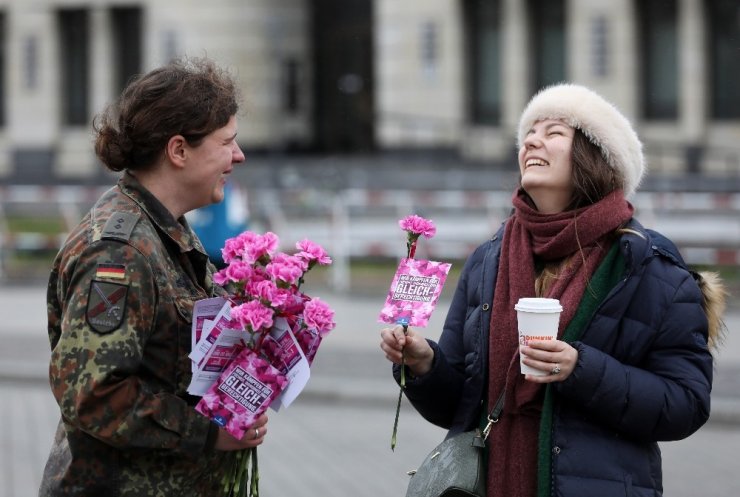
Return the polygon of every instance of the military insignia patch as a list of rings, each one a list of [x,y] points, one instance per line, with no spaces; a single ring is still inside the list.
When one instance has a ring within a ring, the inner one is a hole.
[[[128,285],[92,280],[90,287],[86,314],[86,318],[89,324],[94,331],[101,334],[109,333],[119,327],[123,321],[126,305],[126,300],[128,289]]]
[[[120,264],[99,263],[97,267],[96,274],[96,278],[119,279],[125,278],[125,266]]]
[[[102,232],[102,238],[112,238],[124,240],[128,240],[137,223],[140,216],[137,214],[125,212],[114,212],[108,220],[105,225]]]

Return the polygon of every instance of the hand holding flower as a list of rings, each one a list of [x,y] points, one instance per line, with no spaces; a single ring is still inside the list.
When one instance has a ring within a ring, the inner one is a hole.
[[[268,416],[263,413],[256,421],[241,440],[234,437],[223,428],[219,428],[217,440],[215,446],[215,450],[226,451],[232,451],[252,448],[262,444],[267,433],[267,428]]]
[[[396,364],[405,364],[414,376],[422,376],[430,371],[433,363],[434,355],[434,351],[426,340],[412,328],[407,328],[405,334],[402,326],[396,326],[392,328],[384,328],[381,332],[381,347],[387,359]]]
[[[419,347],[414,352],[420,354],[412,359],[420,359],[420,362],[413,361],[413,366],[417,367],[419,372],[427,372],[431,367],[431,361],[433,357],[433,351],[430,355],[431,348],[425,351],[424,345],[429,347],[427,343],[421,344],[421,340],[415,340],[412,336],[410,340],[402,339],[408,332],[408,319],[400,319],[400,312],[395,323],[401,324],[400,332],[401,336],[396,336],[395,331],[386,334],[381,346],[390,360],[401,365],[400,386],[391,442],[391,450],[395,449],[398,423],[402,395],[406,385],[406,347]],[[419,236],[430,238],[436,234],[436,228],[433,222],[416,215],[410,215],[398,221],[400,228],[407,232],[407,259],[414,259]],[[400,356],[398,362],[390,357]],[[413,369],[414,374],[417,374],[417,370]]]

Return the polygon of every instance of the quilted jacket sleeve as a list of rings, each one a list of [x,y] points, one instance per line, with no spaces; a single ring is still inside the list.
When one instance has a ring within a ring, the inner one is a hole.
[[[707,346],[707,320],[701,305],[701,292],[688,272],[656,257],[648,263],[635,291],[621,290],[632,295],[627,307],[622,299],[616,298],[613,306],[607,301],[598,312],[580,341],[573,344],[579,352],[576,368],[567,380],[555,387],[565,400],[577,404],[594,422],[604,425],[628,438],[645,442],[676,440],[688,437],[706,422],[709,416],[712,375],[712,357]]]

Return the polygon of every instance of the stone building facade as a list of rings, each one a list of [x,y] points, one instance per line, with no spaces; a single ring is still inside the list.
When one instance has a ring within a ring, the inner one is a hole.
[[[544,85],[565,80],[586,84],[609,98],[633,120],[643,138],[653,174],[696,173],[713,176],[738,176],[740,165],[740,4],[733,0],[210,0],[0,0],[0,181],[31,181],[37,177],[78,183],[100,173],[90,146],[92,118],[116,95],[130,77],[176,57],[208,55],[232,70],[243,88],[245,110],[240,127],[240,142],[247,151],[361,154],[407,150],[447,150],[464,160],[490,162],[509,160],[513,155],[515,121],[529,97]]]

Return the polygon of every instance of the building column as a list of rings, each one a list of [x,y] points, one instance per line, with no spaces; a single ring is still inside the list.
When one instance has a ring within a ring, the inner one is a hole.
[[[7,18],[6,49],[6,125],[5,136],[7,142],[3,148],[0,168],[7,174],[22,171],[26,174],[48,174],[51,167],[52,142],[58,130],[58,101],[57,97],[58,79],[56,48],[57,31],[53,12],[46,5],[11,2],[6,10]]]
[[[502,110],[502,127],[507,134],[516,129],[520,115],[529,99],[529,53],[527,33],[526,2],[519,0],[502,0],[502,32],[503,36],[502,55],[502,89],[503,93]]]
[[[705,14],[701,0],[679,0],[678,5],[679,17],[678,21],[679,43],[678,49],[679,57],[679,122],[687,144],[694,145],[701,144],[704,140],[704,134],[707,127],[707,96],[709,92],[706,59],[707,49],[706,45]]]
[[[111,20],[111,9],[100,7],[93,7],[90,12],[91,45],[90,50],[91,63],[90,68],[90,87],[91,91],[90,100],[90,110],[93,115],[99,113],[111,100],[118,96],[113,94],[113,81],[114,69],[111,64],[115,63],[111,59],[113,38]]]

